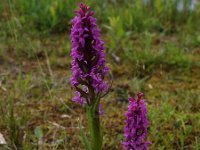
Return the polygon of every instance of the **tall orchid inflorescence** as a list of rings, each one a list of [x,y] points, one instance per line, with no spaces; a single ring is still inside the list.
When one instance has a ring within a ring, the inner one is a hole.
[[[126,139],[125,140],[122,144],[123,144],[124,149],[129,150],[147,150],[149,145],[150,145],[150,142],[145,141],[146,139],[147,133],[147,129],[149,125],[149,123],[147,117],[147,107],[144,100],[142,99],[143,95],[143,93],[138,93],[137,95],[137,99],[132,98],[132,96],[129,100],[129,103],[128,110],[125,114],[126,118],[127,116],[126,125],[124,129],[124,135]]]
[[[101,150],[102,144],[102,135],[100,125],[100,120],[99,116],[102,113],[98,111],[102,109],[99,106],[100,100],[108,91],[108,86],[104,79],[108,74],[108,67],[106,67],[106,63],[104,49],[104,42],[100,38],[100,31],[96,24],[96,20],[93,16],[94,12],[90,10],[89,6],[82,4],[79,4],[80,10],[75,11],[76,15],[72,21],[71,38],[72,48],[71,52],[72,60],[72,71],[71,84],[75,89],[75,95],[72,100],[80,104],[85,107],[87,112],[90,132],[90,138],[91,143],[84,142],[88,140],[83,139],[86,149],[90,150]]]
[[[90,10],[89,6],[82,4],[79,4],[80,10],[74,11],[77,15],[72,21],[71,37],[72,47],[71,53],[72,59],[72,75],[71,82],[72,86],[76,88],[75,96],[72,100],[82,105],[86,104],[91,105],[98,96],[102,93],[107,91],[108,87],[103,78],[108,74],[108,69],[105,65],[106,63],[105,59],[104,46],[104,42],[100,38],[100,31],[96,24],[96,20],[93,16],[94,12]]]

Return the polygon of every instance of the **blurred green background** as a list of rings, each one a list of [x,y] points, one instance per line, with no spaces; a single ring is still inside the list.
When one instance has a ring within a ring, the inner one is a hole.
[[[99,0],[84,0],[94,11],[105,42],[108,65],[113,75],[114,84],[109,95],[101,100],[106,114],[101,118],[104,131],[104,150],[122,150],[121,143],[123,139],[124,113],[127,109],[128,96],[134,96],[139,91],[144,92],[148,103],[150,124],[148,139],[152,142],[150,149],[157,149],[200,150],[200,44],[200,2],[195,0]],[[1,0],[0,5],[0,111],[0,132],[7,141],[6,145],[0,145],[0,149],[34,150],[38,149],[45,150],[71,150],[84,149],[81,140],[77,119],[82,120],[83,127],[88,125],[82,108],[71,101],[72,92],[69,81],[71,75],[70,70],[70,20],[75,16],[74,11],[78,6],[79,0]]]

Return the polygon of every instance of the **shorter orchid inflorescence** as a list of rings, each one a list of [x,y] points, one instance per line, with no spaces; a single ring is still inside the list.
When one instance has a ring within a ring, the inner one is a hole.
[[[147,117],[147,107],[145,102],[146,101],[142,99],[143,95],[143,93],[138,93],[137,95],[137,99],[132,98],[129,98],[129,103],[128,110],[125,114],[126,118],[127,116],[126,125],[124,129],[124,135],[126,139],[125,140],[122,144],[123,144],[124,149],[129,150],[147,150],[150,144],[151,143],[146,141],[147,135],[147,129],[149,125],[149,123]]]

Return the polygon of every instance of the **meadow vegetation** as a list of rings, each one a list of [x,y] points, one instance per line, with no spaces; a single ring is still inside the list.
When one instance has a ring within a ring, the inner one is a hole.
[[[106,43],[106,50],[108,65],[113,75],[113,85],[110,94],[101,101],[106,114],[101,117],[103,126],[105,150],[120,150],[123,138],[124,118],[124,113],[127,109],[128,96],[134,96],[139,91],[144,92],[148,104],[150,125],[148,138],[152,143],[150,149],[169,150],[173,149],[184,150],[200,150],[200,35],[200,5],[197,1],[194,6],[188,1],[184,1],[172,0],[165,1],[159,0],[150,1],[116,0],[84,0],[94,11],[104,39]],[[33,150],[72,150],[83,149],[77,120],[81,120],[83,126],[88,125],[81,106],[71,102],[72,92],[69,82],[71,75],[70,69],[71,65],[70,48],[71,48],[69,35],[71,26],[70,21],[74,15],[74,10],[77,6],[78,0],[8,0],[0,2],[0,115],[0,131],[7,141],[7,145],[0,145],[0,149]]]

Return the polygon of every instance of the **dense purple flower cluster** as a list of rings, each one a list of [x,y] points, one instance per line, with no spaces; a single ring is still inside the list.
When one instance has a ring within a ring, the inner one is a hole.
[[[147,129],[149,125],[147,117],[147,107],[144,100],[142,100],[143,93],[138,93],[137,98],[137,99],[132,98],[128,99],[130,100],[128,108],[128,110],[125,114],[126,118],[127,116],[126,125],[124,129],[124,135],[126,139],[125,140],[122,144],[123,144],[124,149],[129,150],[146,150],[148,149],[148,145],[150,145],[150,142],[145,141],[146,139],[147,133]]]
[[[100,31],[96,24],[96,20],[93,16],[94,12],[90,10],[89,6],[82,4],[79,4],[80,10],[75,11],[76,17],[72,20],[71,39],[72,47],[71,51],[72,61],[71,66],[72,64],[72,70],[71,85],[76,89],[75,96],[72,100],[82,105],[86,103],[90,104],[93,99],[99,94],[108,90],[108,86],[104,80],[104,78],[108,73],[108,69],[105,64],[106,64],[104,49],[104,42],[100,38]]]

